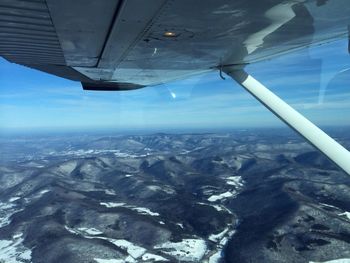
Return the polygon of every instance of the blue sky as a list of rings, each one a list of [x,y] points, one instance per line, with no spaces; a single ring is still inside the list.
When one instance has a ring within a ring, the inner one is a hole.
[[[83,91],[79,83],[70,81],[8,62],[0,58],[0,132],[12,129],[23,130],[39,130],[43,129],[64,130],[78,129],[82,130],[95,129],[153,129],[158,131],[176,129],[191,129],[259,127],[281,127],[283,123],[261,105],[231,79],[222,80],[217,72],[199,76],[159,86],[124,92],[105,92]],[[347,52],[347,41],[343,40],[286,55],[267,61],[250,65],[245,69],[251,74],[317,124],[323,126],[350,125],[350,72],[345,72],[350,66],[350,56]]]

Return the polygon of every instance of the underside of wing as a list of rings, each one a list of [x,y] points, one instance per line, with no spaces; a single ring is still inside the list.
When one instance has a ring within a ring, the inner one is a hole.
[[[239,67],[311,45],[347,37],[347,28],[350,23],[350,5],[347,0],[330,1],[324,0],[313,1],[305,0],[185,0],[154,0],[150,1],[132,0],[74,0],[0,0],[0,56],[10,61],[72,80],[81,81],[85,90],[126,90],[164,83],[173,80],[213,70],[222,67],[235,65]]]

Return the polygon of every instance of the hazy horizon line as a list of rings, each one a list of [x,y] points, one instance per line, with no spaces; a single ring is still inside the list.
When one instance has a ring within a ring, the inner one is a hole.
[[[233,131],[252,130],[284,130],[294,132],[296,131],[285,125],[276,125],[272,126],[244,126],[208,127],[158,127],[122,127],[124,128],[116,127],[77,127],[53,128],[49,127],[27,128],[0,128],[0,137],[12,135],[49,135],[58,134],[56,135],[65,134],[105,134],[126,135],[133,135],[131,134],[139,135],[146,134],[169,133],[179,134],[192,133],[221,133]],[[344,130],[350,129],[350,125],[326,125],[322,126],[318,126],[324,131],[338,129]]]

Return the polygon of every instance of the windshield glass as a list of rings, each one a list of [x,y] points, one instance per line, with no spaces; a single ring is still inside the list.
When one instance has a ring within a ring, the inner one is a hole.
[[[0,67],[0,262],[210,262],[321,262],[344,258],[350,261],[350,177],[275,116],[229,77],[221,78],[218,71],[164,84],[131,91],[113,92],[82,91],[80,83],[66,80],[1,60]],[[350,150],[350,58],[347,52],[347,39],[313,47],[247,66],[245,70]]]

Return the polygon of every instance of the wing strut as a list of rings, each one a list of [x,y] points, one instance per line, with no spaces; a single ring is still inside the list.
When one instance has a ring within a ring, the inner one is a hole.
[[[230,68],[226,68],[222,70],[235,80],[258,100],[267,108],[288,125],[301,135],[314,146],[327,156],[330,159],[335,163],[349,175],[350,175],[350,152],[333,139],[311,122],[268,89],[258,81],[244,71]]]

